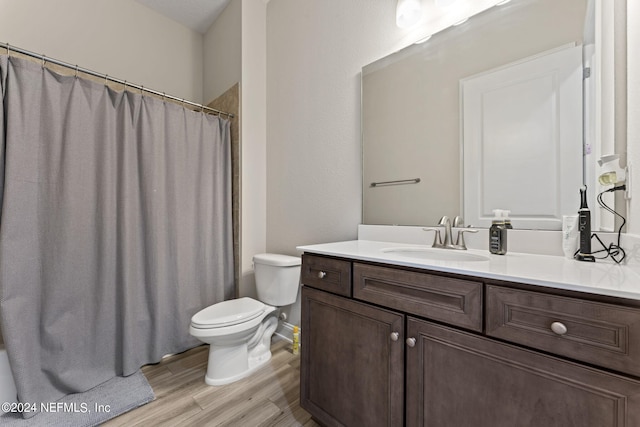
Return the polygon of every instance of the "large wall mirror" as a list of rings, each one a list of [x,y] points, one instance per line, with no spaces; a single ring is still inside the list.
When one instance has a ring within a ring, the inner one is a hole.
[[[613,216],[597,208],[594,196],[608,187],[598,184],[598,177],[608,169],[624,168],[626,160],[626,26],[626,0],[514,0],[472,16],[468,21],[435,34],[427,42],[412,45],[364,67],[362,71],[363,191],[363,224],[435,225],[442,216],[462,216],[466,225],[489,227],[493,209],[510,210],[513,227],[525,229],[560,230],[563,215],[575,214],[579,206],[579,188],[587,185],[595,230],[612,231],[617,227]],[[605,201],[625,215],[625,202],[622,191]],[[602,163],[603,156],[618,155],[614,162]]]

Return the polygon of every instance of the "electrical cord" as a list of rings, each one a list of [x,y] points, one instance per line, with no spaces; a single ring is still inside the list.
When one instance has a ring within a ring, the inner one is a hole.
[[[597,199],[599,205],[606,210],[622,219],[622,222],[618,230],[617,245],[616,243],[612,243],[607,247],[596,233],[592,233],[591,238],[596,238],[603,248],[603,249],[590,253],[594,255],[601,253],[606,252],[606,256],[597,258],[598,259],[605,259],[609,257],[619,264],[625,259],[626,253],[620,245],[621,231],[626,223],[626,218],[608,206],[602,199],[603,194],[620,190],[626,190],[626,185],[620,185],[604,191],[598,194]]]

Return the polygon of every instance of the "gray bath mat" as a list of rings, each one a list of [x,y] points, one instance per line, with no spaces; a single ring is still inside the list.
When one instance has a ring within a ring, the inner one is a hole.
[[[24,420],[21,414],[7,413],[0,417],[0,425],[14,427],[31,427],[35,426],[60,427],[84,427],[95,426],[117,416],[150,402],[154,399],[153,390],[140,370],[134,374],[127,377],[116,377],[83,393],[67,395],[58,401],[45,405],[50,412],[41,412],[38,407],[38,415]]]

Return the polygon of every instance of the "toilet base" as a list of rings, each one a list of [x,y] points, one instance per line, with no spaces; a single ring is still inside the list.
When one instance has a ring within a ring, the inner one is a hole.
[[[205,378],[206,384],[216,386],[232,383],[248,376],[269,362],[271,358],[270,344],[272,336],[276,329],[278,321],[276,315],[270,314],[257,329],[252,336],[233,345],[218,341],[220,345],[213,341],[210,345],[207,372]]]
[[[212,386],[219,386],[229,384],[242,379],[251,375],[257,370],[263,366],[268,363],[271,358],[271,352],[269,351],[253,361],[249,360],[249,364],[246,370],[234,374],[230,376],[224,377],[219,377],[215,378],[209,376],[209,370],[205,376],[205,384]]]

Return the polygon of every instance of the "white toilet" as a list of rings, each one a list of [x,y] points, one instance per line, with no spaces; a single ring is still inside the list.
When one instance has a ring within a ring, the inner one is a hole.
[[[191,335],[210,345],[208,364],[205,380],[207,384],[216,386],[230,383],[246,377],[271,359],[270,343],[278,324],[279,307],[293,304],[296,300],[299,288],[301,258],[277,254],[260,254],[253,257],[257,294],[259,301],[246,297],[221,302],[205,308],[194,315],[191,320],[190,331]]]

